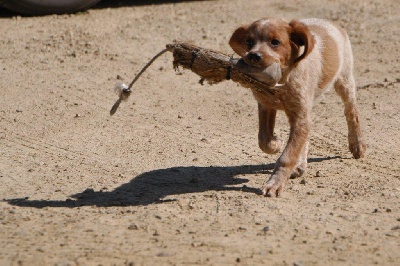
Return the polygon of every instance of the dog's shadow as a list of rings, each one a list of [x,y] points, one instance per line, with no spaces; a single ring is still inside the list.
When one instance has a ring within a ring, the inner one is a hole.
[[[36,208],[51,207],[67,207],[71,208],[83,206],[96,206],[100,207],[121,206],[138,206],[173,201],[175,200],[170,198],[165,199],[167,196],[190,193],[195,193],[208,191],[235,190],[242,191],[245,193],[250,193],[261,194],[261,189],[243,185],[249,181],[244,175],[265,174],[266,178],[273,171],[274,164],[260,165],[245,165],[226,167],[217,166],[203,167],[177,167],[155,170],[143,173],[135,177],[128,183],[122,185],[111,191],[95,191],[89,188],[79,193],[72,195],[67,199],[63,201],[51,200],[29,200],[29,198],[3,199],[10,204],[22,207],[32,207]],[[338,158],[336,157],[328,157],[326,158],[320,158],[310,159],[309,162],[317,162]]]
[[[28,198],[8,199],[3,200],[13,205],[24,207],[34,207],[38,208],[49,207],[63,207],[96,206],[102,207],[115,206],[138,206],[174,200],[164,198],[171,195],[209,191],[230,190],[242,190],[252,193],[260,193],[259,189],[252,188],[240,185],[250,181],[241,175],[263,173],[268,173],[274,166],[274,164],[267,165],[246,165],[227,167],[212,166],[208,167],[177,167],[155,170],[143,173],[135,177],[128,183],[122,185],[111,191],[95,191],[89,188],[82,192],[72,195],[64,201],[50,200],[29,200]]]

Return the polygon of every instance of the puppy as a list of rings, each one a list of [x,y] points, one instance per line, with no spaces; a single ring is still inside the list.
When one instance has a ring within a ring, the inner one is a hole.
[[[293,20],[289,23],[279,19],[269,18],[264,18],[247,25],[242,26],[235,30],[229,42],[232,49],[250,66],[264,69],[274,63],[279,63],[282,71],[282,77],[279,82],[284,93],[279,102],[272,101],[263,92],[253,91],[254,96],[258,103],[259,129],[258,139],[261,150],[271,155],[280,151],[282,143],[274,134],[275,121],[277,110],[283,110],[287,116],[290,124],[290,134],[285,148],[276,163],[273,173],[263,185],[262,192],[264,196],[280,196],[289,177],[301,176],[307,168],[308,143],[311,126],[311,111],[316,98],[329,88],[333,86],[341,98],[344,104],[344,112],[348,127],[348,141],[350,150],[356,159],[363,157],[366,150],[366,144],[362,133],[356,101],[356,88],[353,73],[353,58],[350,41],[345,31],[341,28],[328,21],[314,18],[301,20]]]

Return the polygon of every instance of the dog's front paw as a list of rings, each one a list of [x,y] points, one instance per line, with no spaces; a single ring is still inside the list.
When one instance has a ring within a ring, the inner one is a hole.
[[[349,141],[349,149],[352,153],[355,159],[363,158],[366,150],[366,145],[364,141],[365,140],[359,139],[354,140],[356,141]]]
[[[304,167],[300,165],[298,165],[292,172],[290,178],[292,179],[300,177],[304,174],[305,171],[305,167]]]
[[[272,139],[267,141],[260,138],[259,139],[259,146],[262,151],[268,154],[275,154],[279,152],[280,151],[283,144],[284,143],[275,136]]]
[[[274,174],[265,182],[265,183],[262,189],[262,194],[263,196],[272,197],[277,197],[281,196],[285,186],[287,178]]]

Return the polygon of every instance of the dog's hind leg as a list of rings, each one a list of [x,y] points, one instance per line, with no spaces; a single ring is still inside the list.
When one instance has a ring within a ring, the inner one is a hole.
[[[336,91],[340,96],[344,104],[344,113],[347,121],[348,129],[348,136],[349,148],[353,155],[355,159],[361,158],[364,156],[366,149],[366,145],[362,131],[360,122],[359,117],[359,113],[356,102],[356,88],[354,79],[351,73],[346,76],[342,76],[338,78],[334,85]]]

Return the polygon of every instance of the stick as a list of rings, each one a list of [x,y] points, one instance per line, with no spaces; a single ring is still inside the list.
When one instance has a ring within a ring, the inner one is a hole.
[[[115,90],[119,96],[119,98],[110,110],[110,115],[113,115],[117,110],[121,102],[127,99],[132,91],[130,90],[134,84],[139,78],[156,59],[168,51],[172,52],[174,60],[173,65],[176,70],[180,66],[192,71],[201,77],[200,84],[205,80],[210,84],[215,84],[227,80],[231,80],[238,83],[244,87],[261,92],[268,96],[269,101],[279,104],[281,96],[286,92],[281,89],[282,85],[278,83],[282,76],[280,65],[276,63],[272,64],[264,69],[253,67],[248,65],[241,59],[234,59],[228,55],[214,50],[206,49],[187,43],[174,41],[172,44],[167,44],[166,48],[157,54],[145,65],[128,86],[122,83],[116,85]]]
[[[127,99],[132,91],[131,90],[132,87],[136,82],[139,78],[155,60],[162,55],[168,51],[168,49],[163,49],[163,50],[154,56],[141,70],[135,77],[129,85],[127,88],[125,84],[118,84],[116,85],[115,89],[119,95],[119,99],[115,102],[110,111],[110,115],[114,115],[117,110],[121,102]]]

